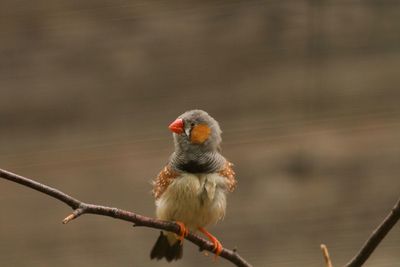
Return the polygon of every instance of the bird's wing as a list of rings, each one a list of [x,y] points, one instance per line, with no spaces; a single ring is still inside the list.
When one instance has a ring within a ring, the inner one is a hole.
[[[167,188],[175,178],[179,176],[179,174],[173,170],[172,171],[171,167],[168,165],[163,168],[163,169],[158,175],[154,181],[153,182],[153,189],[152,191],[155,198],[157,199],[164,193]]]
[[[230,192],[234,191],[235,187],[236,187],[237,181],[235,177],[235,173],[232,167],[233,167],[233,165],[232,163],[227,161],[224,168],[218,173],[225,178],[228,191]]]

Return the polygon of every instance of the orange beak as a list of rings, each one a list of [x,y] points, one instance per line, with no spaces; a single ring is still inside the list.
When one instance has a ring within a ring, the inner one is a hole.
[[[179,134],[183,133],[184,129],[184,124],[183,120],[178,118],[179,119],[177,119],[173,122],[170,124],[168,128],[173,132],[177,134]]]

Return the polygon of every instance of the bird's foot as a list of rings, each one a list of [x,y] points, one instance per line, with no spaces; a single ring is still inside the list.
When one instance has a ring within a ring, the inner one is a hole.
[[[185,225],[185,224],[179,221],[174,222],[179,225],[180,228],[180,232],[178,236],[178,240],[182,243],[185,237],[189,234],[189,230],[188,229]]]
[[[223,249],[223,247],[219,240],[205,229],[206,228],[200,227],[198,229],[209,238],[212,243],[213,243],[214,247],[213,251],[215,254],[215,258],[213,259],[217,259],[217,258],[221,253]]]

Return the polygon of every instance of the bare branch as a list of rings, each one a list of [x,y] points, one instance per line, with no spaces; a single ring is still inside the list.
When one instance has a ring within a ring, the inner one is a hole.
[[[387,234],[398,221],[400,218],[400,199],[399,199],[389,214],[382,222],[373,232],[361,249],[352,260],[345,265],[345,267],[358,267],[363,265]]]
[[[73,213],[67,216],[62,222],[65,224],[84,214],[94,214],[111,217],[122,220],[134,223],[135,226],[142,226],[169,231],[178,234],[180,233],[180,229],[179,225],[173,222],[159,220],[116,208],[109,207],[85,203],[70,196],[54,188],[5,170],[0,169],[0,177],[23,185],[48,195],[65,203],[73,209]],[[220,256],[228,260],[237,266],[244,267],[250,267],[252,266],[234,250],[223,248]],[[195,234],[190,232],[185,238],[198,246],[202,250],[213,252],[214,246],[212,243],[202,238]]]
[[[325,244],[321,244],[320,247],[322,251],[326,264],[326,267],[333,267],[330,257],[327,247]]]
[[[56,189],[16,174],[0,169],[0,177],[23,185],[29,187],[59,200],[63,202],[72,208],[73,212],[62,221],[65,224],[75,219],[84,214],[94,214],[111,217],[122,220],[134,223],[135,226],[142,226],[164,230],[179,234],[180,230],[179,225],[173,222],[159,220],[116,208],[109,207],[85,203],[70,196]],[[361,249],[351,261],[344,266],[346,267],[358,267],[363,265],[383,239],[398,221],[400,218],[400,198],[389,214],[378,227],[373,232]],[[220,255],[237,266],[249,267],[251,265],[238,254],[235,250],[231,250],[224,248]],[[193,233],[189,233],[186,239],[197,245],[202,250],[213,252],[214,248],[213,244]],[[332,266],[326,246],[320,245],[328,267]]]

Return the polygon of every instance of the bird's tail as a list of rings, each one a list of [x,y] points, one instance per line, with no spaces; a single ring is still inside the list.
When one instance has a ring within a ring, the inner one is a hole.
[[[169,262],[175,260],[181,259],[183,254],[183,245],[181,241],[177,239],[175,235],[172,233],[164,233],[161,231],[160,235],[151,251],[150,258],[159,260],[163,258],[164,258]]]

